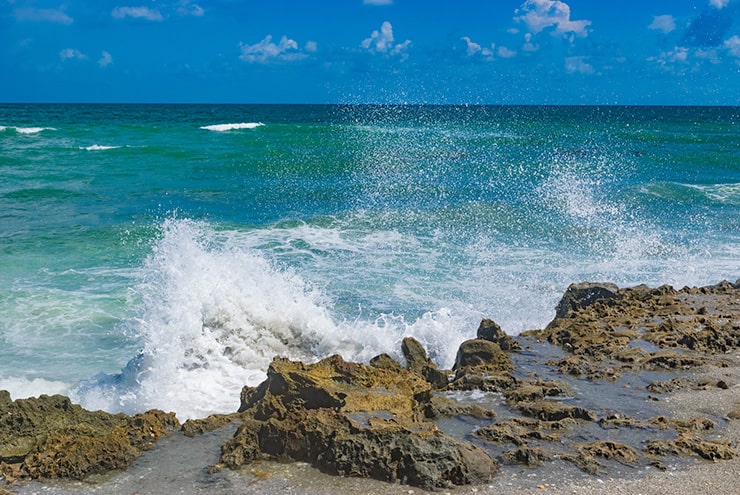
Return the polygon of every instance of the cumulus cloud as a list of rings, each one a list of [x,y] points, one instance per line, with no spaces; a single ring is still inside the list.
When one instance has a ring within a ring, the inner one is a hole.
[[[466,36],[461,38],[466,44],[467,48],[466,52],[468,56],[472,57],[478,54],[489,60],[492,60],[494,55],[493,48],[496,47],[492,44],[491,48],[483,47],[479,44],[471,40],[469,37]]]
[[[162,21],[163,17],[160,11],[142,6],[133,7],[131,6],[118,6],[113,9],[112,14],[113,18],[122,19],[128,17],[136,19],[142,19],[150,21]]]
[[[652,23],[648,27],[649,29],[654,30],[660,31],[667,34],[675,30],[676,26],[675,20],[672,15],[659,15],[654,17]]]
[[[98,64],[101,68],[105,68],[113,63],[113,61],[112,57],[110,53],[106,51],[103,51],[100,58],[98,60]]]
[[[267,63],[273,61],[291,61],[300,60],[309,56],[300,50],[296,41],[283,36],[278,44],[274,43],[271,35],[267,35],[263,40],[255,44],[240,44],[241,52],[240,59],[246,62],[253,63]],[[314,41],[306,42],[305,51],[309,52],[316,51],[317,45]]]
[[[17,21],[30,21],[49,22],[58,24],[69,25],[75,21],[66,13],[62,7],[58,9],[19,8],[14,10],[14,15]]]
[[[724,42],[724,46],[732,56],[740,58],[740,36],[735,35],[730,38]]]
[[[84,60],[88,57],[83,53],[76,49],[70,48],[66,48],[61,50],[59,54],[60,58],[62,61],[71,59],[76,60]]]
[[[177,13],[182,16],[192,16],[199,17],[204,16],[205,12],[203,8],[191,0],[180,0],[179,4],[177,8]]]
[[[519,15],[514,19],[519,22],[524,22],[532,33],[537,34],[548,28],[554,27],[553,34],[560,34],[573,33],[584,37],[588,34],[587,27],[591,25],[591,21],[587,20],[572,20],[570,6],[564,2],[557,0],[527,0],[514,12]]]
[[[710,0],[710,5],[711,5],[718,9],[721,9],[728,5],[730,0]]]
[[[575,56],[573,57],[566,57],[565,62],[565,68],[568,73],[591,74],[595,73],[593,66],[586,62],[587,57],[581,56]]]
[[[497,51],[498,56],[502,58],[512,58],[516,56],[517,52],[508,48],[504,46],[500,46]]]
[[[381,29],[373,31],[370,37],[363,40],[361,46],[371,52],[387,54],[393,56],[397,55],[404,59],[407,57],[406,51],[411,45],[411,41],[407,40],[402,43],[394,44],[395,40],[391,23],[386,21],[381,24]]]

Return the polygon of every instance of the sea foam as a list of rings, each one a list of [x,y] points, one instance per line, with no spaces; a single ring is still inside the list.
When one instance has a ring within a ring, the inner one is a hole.
[[[219,124],[204,126],[200,127],[201,129],[218,132],[223,132],[232,130],[247,129],[252,129],[266,125],[260,122],[250,122],[248,123],[233,123]]]

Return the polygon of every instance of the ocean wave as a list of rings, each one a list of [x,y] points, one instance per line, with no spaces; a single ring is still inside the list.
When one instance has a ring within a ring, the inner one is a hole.
[[[121,148],[121,146],[116,146],[100,145],[95,144],[85,147],[80,147],[78,148],[82,150],[93,151],[101,151]]]
[[[29,127],[7,126],[0,126],[0,131],[5,131],[12,130],[19,134],[36,134],[48,130],[53,131],[57,128],[47,127]]]
[[[248,123],[233,123],[219,124],[204,126],[200,127],[201,129],[218,132],[223,132],[232,130],[247,129],[252,129],[266,125],[260,122],[250,122]]]

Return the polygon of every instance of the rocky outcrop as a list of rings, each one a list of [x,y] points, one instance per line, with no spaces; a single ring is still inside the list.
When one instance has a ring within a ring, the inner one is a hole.
[[[221,462],[228,467],[236,468],[260,459],[290,459],[308,462],[327,472],[340,475],[370,477],[386,481],[406,483],[428,489],[486,481],[496,472],[497,464],[487,453],[471,444],[453,439],[442,433],[426,416],[426,411],[432,406],[432,385],[420,375],[406,370],[395,370],[347,362],[338,356],[333,356],[309,365],[277,357],[270,366],[267,380],[258,387],[244,390],[240,409],[243,423],[234,436],[223,448]]]
[[[157,440],[179,424],[174,414],[155,410],[133,416],[88,411],[72,403],[68,398],[57,395],[11,401],[8,391],[0,391],[0,474],[10,481],[23,478],[66,478],[81,479],[88,475],[127,468],[142,452],[151,448]]]

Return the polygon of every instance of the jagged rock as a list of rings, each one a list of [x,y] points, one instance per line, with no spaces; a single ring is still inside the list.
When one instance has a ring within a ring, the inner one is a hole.
[[[402,352],[406,360],[408,370],[422,375],[426,381],[433,385],[434,388],[441,389],[447,386],[449,380],[446,374],[442,371],[438,370],[437,366],[427,357],[427,353],[423,347],[417,340],[412,337],[405,337],[402,342]]]
[[[456,373],[455,380],[466,374],[488,375],[503,374],[509,373],[513,371],[514,367],[508,355],[502,351],[499,345],[493,342],[482,339],[474,339],[463,342],[459,347],[453,369]]]
[[[597,302],[610,303],[616,302],[619,298],[617,293],[619,289],[617,285],[610,283],[603,283],[581,282],[583,283],[572,284],[567,288],[565,293],[556,308],[556,318],[566,318],[573,312],[587,307]]]
[[[500,326],[490,319],[483,319],[481,322],[477,331],[477,338],[490,341],[498,344],[501,349],[505,351],[520,350],[521,346],[502,330]]]
[[[372,358],[369,363],[370,365],[378,368],[396,371],[403,369],[401,364],[386,353],[383,353]]]
[[[519,446],[525,446],[529,440],[541,440],[555,442],[560,438],[557,434],[551,433],[554,430],[561,430],[566,428],[564,424],[560,422],[549,422],[526,418],[512,418],[507,420],[502,421],[477,429],[473,434],[477,437],[484,440],[497,443],[509,443]]]
[[[546,453],[542,449],[523,446],[515,450],[505,452],[502,456],[503,461],[509,464],[520,464],[528,466],[539,466],[552,459],[552,456]]]
[[[684,456],[695,454],[705,459],[712,460],[725,460],[732,459],[737,456],[737,452],[732,448],[730,441],[709,441],[695,435],[688,433],[681,433],[675,440],[650,440],[644,450],[648,454],[658,456],[664,456],[671,455]]]
[[[542,400],[544,401],[524,402],[520,402],[515,405],[520,411],[528,416],[540,419],[546,421],[557,421],[568,418],[590,421],[597,421],[596,415],[592,412],[582,408],[552,401]]]
[[[626,464],[635,464],[638,459],[638,454],[633,448],[621,443],[608,440],[601,440],[585,445],[579,446],[578,450],[586,456],[597,456],[609,460],[614,460]]]
[[[67,397],[57,395],[11,401],[8,391],[0,391],[0,473],[10,481],[19,478],[68,478],[81,479],[88,475],[126,468],[144,451],[152,448],[156,441],[179,424],[174,414],[155,410],[133,416],[88,411],[71,402]]]
[[[495,412],[484,408],[477,404],[460,404],[453,400],[443,396],[436,396],[435,394],[427,404],[424,410],[425,417],[432,420],[442,418],[458,416],[467,416],[475,418],[491,418],[495,417]]]
[[[267,379],[257,389],[250,389],[243,394],[240,410],[243,422],[232,439],[223,446],[221,461],[225,465],[234,468],[265,458],[298,460],[308,462],[330,473],[351,476],[370,477],[386,481],[401,482],[429,489],[448,486],[483,482],[496,472],[497,464],[482,449],[446,436],[431,422],[426,419],[425,411],[431,402],[431,385],[418,374],[403,370],[391,370],[347,362],[338,356],[332,356],[310,365],[276,357],[270,366]]]
[[[223,427],[238,419],[237,414],[224,415],[226,414],[214,414],[202,419],[189,419],[184,422],[181,428],[185,436],[190,437],[210,432]]]

